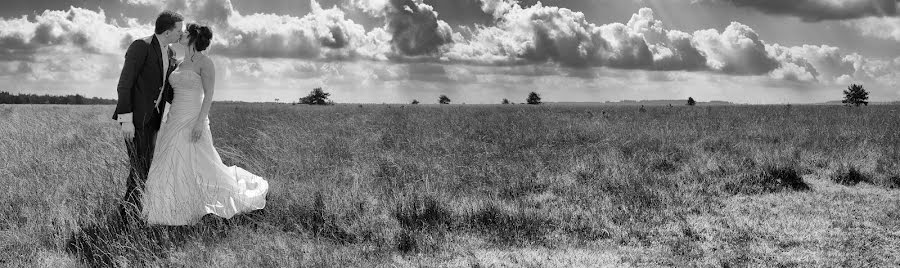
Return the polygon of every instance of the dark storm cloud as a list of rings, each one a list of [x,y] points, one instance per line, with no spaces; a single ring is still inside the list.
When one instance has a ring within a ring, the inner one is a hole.
[[[838,20],[859,18],[875,16],[898,16],[898,0],[694,0],[695,2],[718,3],[726,3],[741,7],[748,7],[756,9],[760,11],[772,14],[796,16],[806,21]]]

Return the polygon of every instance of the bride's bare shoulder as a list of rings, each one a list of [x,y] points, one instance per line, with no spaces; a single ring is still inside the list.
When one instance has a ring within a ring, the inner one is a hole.
[[[202,55],[198,62],[203,70],[204,69],[211,71],[214,71],[214,67],[215,67],[213,60],[208,56],[203,54],[199,54]]]

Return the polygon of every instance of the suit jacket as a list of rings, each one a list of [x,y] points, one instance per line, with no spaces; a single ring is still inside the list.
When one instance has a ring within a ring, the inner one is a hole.
[[[131,114],[135,128],[144,129],[159,129],[161,120],[161,114],[167,102],[171,103],[175,93],[167,79],[177,66],[175,55],[171,48],[166,48],[169,59],[169,66],[166,75],[166,82],[163,86],[163,62],[159,42],[155,35],[150,37],[133,41],[126,52],[124,64],[120,76],[117,88],[118,100],[112,119],[117,121],[120,114]],[[157,109],[155,103],[160,93],[163,89],[163,100]]]

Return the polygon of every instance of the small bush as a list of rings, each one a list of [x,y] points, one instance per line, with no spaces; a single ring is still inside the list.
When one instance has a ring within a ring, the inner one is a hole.
[[[396,248],[400,251],[406,253],[417,251],[419,248],[419,243],[417,238],[417,234],[407,230],[403,230],[398,234],[396,239],[397,243]]]
[[[449,104],[451,103],[451,99],[445,95],[441,95],[440,97],[439,95],[438,103],[441,104]]]
[[[511,210],[507,210],[493,203],[489,203],[474,212],[469,221],[473,227],[489,234],[494,242],[503,245],[520,245],[532,242],[540,242],[544,240],[545,235],[551,231],[553,225],[553,221],[545,215],[541,215],[535,211],[528,211],[523,209]]]
[[[847,105],[852,105],[858,107],[861,105],[867,106],[869,102],[867,101],[869,97],[868,98],[869,93],[864,89],[863,85],[851,84],[847,90],[843,91],[845,98],[841,102]]]
[[[888,178],[887,183],[888,185],[886,186],[890,189],[900,189],[900,176],[896,176],[896,175]]]
[[[863,182],[871,183],[871,179],[854,167],[851,166],[847,168],[843,168],[833,177],[833,181],[840,184],[848,186],[853,186]]]
[[[355,243],[359,241],[357,235],[344,228],[336,215],[328,211],[322,192],[317,192],[314,197],[312,207],[305,206],[301,204],[292,204],[285,206],[283,211],[272,211],[272,215],[279,215],[274,217],[270,217],[267,221],[274,223],[282,226],[282,231],[289,232],[309,232],[318,237],[325,238],[340,243]]]
[[[538,105],[542,103],[540,96],[535,92],[531,92],[526,99],[526,103],[532,105]]]
[[[756,175],[747,174],[734,181],[730,182],[725,185],[726,191],[732,194],[761,194],[778,192],[787,190],[792,191],[807,191],[811,190],[808,184],[804,182],[799,174],[794,167],[784,167],[766,166]]]
[[[770,166],[766,168],[762,176],[766,190],[773,192],[778,191],[783,189],[797,191],[806,191],[811,190],[808,184],[803,181],[801,177],[795,169],[791,167],[785,167],[779,168]]]
[[[314,88],[306,97],[300,98],[299,103],[303,104],[314,105],[334,105],[333,101],[328,99],[331,94],[326,92],[321,88]]]
[[[442,231],[447,229],[452,223],[452,211],[435,198],[429,195],[423,196],[415,195],[405,200],[397,203],[393,215],[403,228],[411,230],[433,230]]]

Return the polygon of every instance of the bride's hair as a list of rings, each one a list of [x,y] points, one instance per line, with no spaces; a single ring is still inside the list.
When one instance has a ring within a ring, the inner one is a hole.
[[[193,44],[196,51],[200,52],[206,50],[210,44],[211,40],[213,36],[211,29],[207,26],[202,26],[195,23],[191,23],[187,25],[188,39],[188,45]]]

